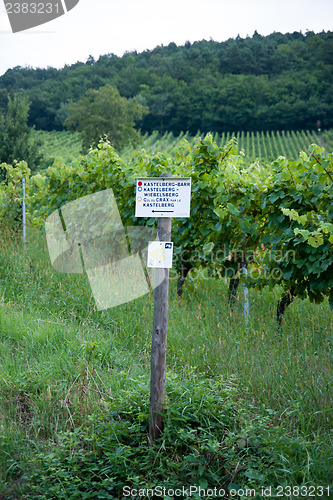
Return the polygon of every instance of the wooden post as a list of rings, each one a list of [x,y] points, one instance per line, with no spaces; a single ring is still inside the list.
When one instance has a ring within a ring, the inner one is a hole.
[[[244,317],[246,324],[248,324],[249,312],[249,307],[248,290],[247,286],[243,283],[242,285],[243,291],[243,301]],[[244,276],[247,276],[248,272],[246,261],[242,263],[241,271]]]
[[[25,249],[26,243],[26,216],[25,197],[25,178],[23,178],[22,181],[22,193],[23,191],[22,200],[22,216],[23,234],[23,243]]]
[[[246,324],[248,324],[249,312],[249,307],[248,290],[247,286],[243,283],[242,285],[243,293],[243,303],[244,317]],[[243,247],[241,269],[241,273],[245,276],[247,276],[248,272],[248,271],[245,254],[246,250],[245,251],[246,245],[246,236],[244,236],[243,241]],[[239,208],[241,212],[245,209],[241,205]],[[244,219],[244,215],[242,215],[241,218]]]
[[[152,337],[151,360],[150,402],[149,437],[150,446],[154,445],[155,440],[159,438],[163,431],[163,406],[165,394],[166,351],[167,343],[168,300],[169,280],[169,269],[161,269],[155,268],[157,283],[161,283],[155,288],[154,295],[154,311]],[[172,218],[158,218],[158,237],[160,241],[171,242],[171,228]]]

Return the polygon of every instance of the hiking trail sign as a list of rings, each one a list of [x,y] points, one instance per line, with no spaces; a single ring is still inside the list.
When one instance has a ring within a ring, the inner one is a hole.
[[[190,176],[186,178],[158,177],[160,178],[138,178],[136,186],[136,204],[135,217],[162,217],[166,218],[181,217],[190,217],[191,180]]]

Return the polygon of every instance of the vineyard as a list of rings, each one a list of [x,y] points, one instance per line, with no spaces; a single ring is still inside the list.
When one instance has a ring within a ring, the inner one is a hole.
[[[41,150],[46,159],[47,160],[52,161],[59,160],[66,163],[71,161],[82,153],[82,145],[78,133],[76,132],[59,131],[59,132],[54,131],[50,132],[39,130],[40,131],[32,130],[32,136],[42,142]]]
[[[333,151],[333,131],[327,131],[320,135],[318,133],[307,131],[283,131],[281,132],[251,132],[223,133],[222,135],[214,134],[213,139],[216,144],[221,147],[225,146],[232,138],[235,138],[238,152],[243,151],[247,160],[252,162],[257,159],[263,162],[270,162],[281,155],[285,156],[291,160],[295,160],[299,157],[299,152],[307,149],[310,144],[314,143],[324,146],[329,151]],[[173,133],[167,133],[161,137],[157,133],[144,137],[143,143],[142,147],[149,152],[160,151],[169,153],[174,150],[182,139],[186,139],[192,145],[201,135],[199,131],[196,136],[191,137],[186,133],[174,138]]]
[[[311,497],[310,485],[318,497],[327,498],[332,494],[332,390],[333,228],[333,174],[332,135],[329,130],[319,137],[308,132],[272,134],[236,134],[236,141],[230,136],[144,136],[142,149],[129,149],[119,155],[107,141],[101,141],[98,147],[70,162],[59,162],[32,176],[26,162],[3,166],[8,176],[0,189],[0,212],[3,247],[0,256],[2,307],[0,334],[4,352],[0,384],[2,395],[0,417],[5,438],[0,434],[1,496],[19,483],[28,489],[21,498],[121,498],[124,485],[139,487],[216,484],[227,492],[292,485],[294,496]],[[123,225],[156,227],[156,218],[134,218],[136,177],[157,177],[164,173],[192,177],[191,212],[189,219],[173,219],[174,262],[170,278],[170,326],[165,434],[157,449],[147,449],[149,348],[152,311],[151,295],[106,311],[97,311],[85,274],[59,273],[51,267],[44,235],[45,219],[71,201],[108,189],[113,190]],[[29,232],[25,248],[21,242],[22,178],[25,182]],[[246,287],[249,297],[249,316],[243,314],[241,298]],[[63,152],[72,136],[62,132]],[[51,150],[61,152],[60,143]]]
[[[207,269],[210,274],[218,272],[231,277],[229,295],[233,296],[233,287],[245,279],[242,270],[246,265],[247,285],[256,288],[282,286],[284,291],[277,309],[277,320],[280,327],[285,308],[297,297],[321,302],[328,297],[333,307],[333,282],[332,165],[332,154],[328,154],[323,147],[312,144],[307,151],[301,151],[297,160],[291,160],[281,155],[271,163],[261,161],[250,163],[239,147],[251,141],[251,136],[240,135],[238,146],[233,137],[227,144],[209,134],[203,138],[199,136],[189,141],[184,135],[175,142],[170,135],[157,140],[153,137],[145,138],[146,148],[120,157],[108,142],[101,141],[98,148],[70,163],[59,164],[30,177],[28,166],[23,161],[15,167],[5,165],[7,180],[1,191],[2,220],[10,224],[19,222],[20,178],[26,178],[28,217],[30,224],[42,228],[48,215],[70,201],[112,187],[124,225],[142,224],[142,219],[136,220],[134,216],[134,185],[136,177],[157,176],[164,172],[179,176],[191,176],[194,184],[192,195],[192,214],[189,220],[179,220],[173,227],[176,261],[174,268],[179,272],[178,291],[182,295],[182,283],[197,270]],[[282,144],[282,137],[290,149],[293,142],[289,133],[278,136],[260,135],[253,141],[265,154],[272,154],[278,140]],[[166,152],[149,152],[149,148],[157,146],[162,150],[163,144],[170,145]],[[183,259],[184,252],[200,258]],[[306,140],[312,138],[304,133],[297,138]],[[155,223],[153,218],[147,224]],[[224,248],[223,257],[219,252]]]
[[[0,192],[2,220],[9,224],[20,221],[20,178],[25,177],[29,223],[42,228],[48,215],[70,201],[86,195],[109,188],[113,189],[124,225],[142,224],[134,218],[134,185],[136,177],[155,176],[165,172],[178,176],[191,176],[194,184],[192,196],[192,215],[189,220],[179,220],[174,226],[174,241],[179,262],[174,267],[180,272],[178,292],[181,296],[181,284],[194,268],[209,268],[212,261],[216,268],[216,252],[222,248],[226,250],[218,265],[227,275],[232,269],[233,277],[238,283],[241,276],[241,268],[248,263],[252,276],[257,275],[256,280],[248,277],[249,285],[256,287],[282,285],[285,293],[278,307],[279,322],[286,306],[296,297],[309,297],[319,303],[329,295],[331,306],[333,302],[332,250],[333,238],[332,209],[332,154],[328,154],[323,147],[312,144],[307,151],[301,150],[297,160],[291,160],[281,155],[271,163],[260,161],[250,163],[240,147],[251,142],[251,135],[239,135],[239,146],[233,138],[224,144],[227,137],[217,140],[210,133],[203,138],[199,136],[189,141],[184,135],[175,142],[170,135],[157,140],[153,137],[145,138],[146,148],[120,157],[108,142],[101,141],[98,148],[70,163],[60,163],[32,177],[25,161],[14,167],[3,164],[8,177]],[[267,155],[272,154],[279,140],[282,149],[284,139],[289,151],[295,140],[314,138],[305,133],[292,138],[287,134],[272,136],[252,136],[252,143]],[[197,263],[189,258],[185,264],[182,259],[184,252],[200,256]],[[278,263],[279,277],[273,279],[272,274]],[[61,136],[63,145],[72,138]],[[160,152],[148,152],[156,146]],[[170,147],[163,153],[163,143]]]
[[[323,146],[329,151],[333,151],[333,129],[320,133],[308,131],[256,132],[245,132],[214,134],[213,139],[218,146],[222,147],[234,137],[236,140],[238,151],[243,151],[247,160],[252,162],[258,159],[264,162],[270,162],[282,154],[291,160],[297,160],[300,151],[305,150],[313,143]],[[35,137],[43,140],[42,151],[48,160],[57,159],[66,163],[74,159],[81,153],[82,145],[78,133],[63,131],[59,132],[33,131]],[[161,135],[157,132],[150,135],[145,134],[142,139],[142,143],[137,145],[137,148],[127,148],[123,153],[122,157],[129,158],[136,149],[143,148],[149,153],[162,152],[169,154],[176,150],[181,140],[185,139],[192,145],[201,134],[199,133],[195,136],[191,136],[187,133],[183,133],[176,137],[171,132]]]

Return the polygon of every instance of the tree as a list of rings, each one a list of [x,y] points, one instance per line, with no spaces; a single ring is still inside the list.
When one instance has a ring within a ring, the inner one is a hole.
[[[27,125],[29,109],[30,105],[28,99],[24,96],[20,94],[16,94],[12,97],[8,96],[6,106],[2,103],[2,107],[0,107],[0,163],[13,164],[22,160],[26,161],[32,171],[40,164],[42,157],[40,150],[40,142],[33,139],[31,135],[31,129]]]
[[[70,102],[69,111],[69,115],[64,124],[69,128],[74,128],[80,132],[84,147],[96,146],[101,138],[106,135],[113,146],[118,150],[120,150],[129,143],[136,143],[141,135],[136,129],[136,122],[142,119],[143,115],[147,112],[147,108],[138,103],[135,98],[130,99],[120,96],[119,92],[116,87],[107,84],[98,90],[89,89],[83,97],[77,102]]]

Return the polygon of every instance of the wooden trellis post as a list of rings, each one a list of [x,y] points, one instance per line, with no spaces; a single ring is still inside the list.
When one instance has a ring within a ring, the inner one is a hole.
[[[26,242],[26,215],[25,196],[25,178],[23,178],[22,181],[22,216],[23,234],[23,244],[25,248]]]

